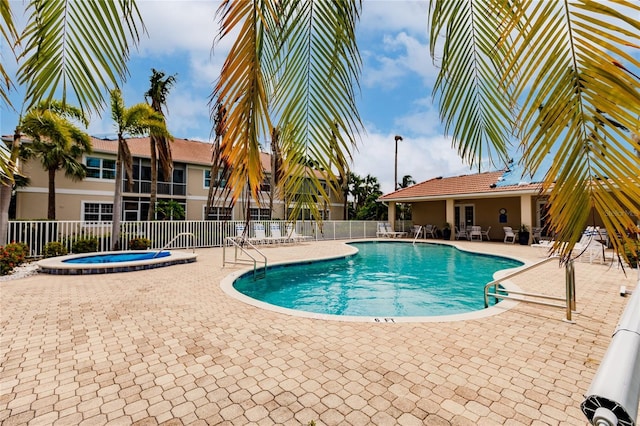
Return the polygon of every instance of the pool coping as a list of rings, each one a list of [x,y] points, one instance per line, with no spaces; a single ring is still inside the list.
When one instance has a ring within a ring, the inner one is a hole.
[[[74,254],[43,259],[37,262],[39,272],[54,275],[84,275],[128,272],[152,269],[179,264],[191,263],[197,261],[197,255],[194,251],[193,253],[171,251],[169,256],[157,258],[131,261],[94,264],[65,263],[66,260],[94,255],[102,255],[131,253],[144,253],[155,252],[159,250],[132,250],[130,251],[114,251]]]
[[[245,295],[236,290],[233,285],[237,279],[253,270],[253,268],[245,267],[226,276],[221,280],[220,287],[226,294],[235,299],[252,306],[270,311],[295,317],[345,322],[378,323],[429,323],[471,320],[493,316],[507,311],[518,305],[518,301],[511,299],[505,299],[494,305],[481,310],[457,314],[434,316],[379,317],[367,316],[351,316],[326,314],[302,311],[286,308],[260,301]],[[358,253],[358,250],[348,243],[384,241],[382,242],[394,242],[411,244],[413,242],[404,240],[390,241],[386,239],[356,239],[342,242],[352,250],[348,253],[334,256],[313,257],[303,260],[274,262],[270,267],[303,264],[312,262],[325,261],[350,257]],[[420,244],[439,244],[452,246],[459,250],[471,253],[501,257],[512,259],[524,263],[519,267],[500,270],[494,273],[493,278],[496,279],[509,274],[521,268],[525,268],[532,263],[515,257],[500,255],[493,255],[466,249],[453,244],[443,242],[415,241]],[[499,283],[507,291],[523,291],[520,287],[508,280]]]

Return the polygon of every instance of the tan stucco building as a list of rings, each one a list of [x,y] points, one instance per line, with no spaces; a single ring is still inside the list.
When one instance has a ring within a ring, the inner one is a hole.
[[[92,138],[93,153],[83,157],[82,162],[87,166],[87,176],[83,181],[75,182],[65,177],[63,172],[56,173],[56,220],[111,221],[113,211],[115,164],[118,140]],[[186,220],[204,220],[209,187],[211,183],[210,170],[212,158],[212,145],[204,142],[175,138],[171,144],[172,156],[174,164],[172,176],[165,176],[159,171],[157,200],[174,200],[184,207]],[[149,196],[151,184],[150,169],[150,147],[149,138],[132,138],[127,140],[134,162],[134,176],[133,189],[129,191],[123,185],[123,221],[146,220],[149,207]],[[30,180],[30,185],[16,189],[15,219],[45,219],[47,215],[48,189],[48,175],[36,159],[21,164],[21,170]],[[261,160],[266,176],[260,203],[250,200],[250,214],[252,219],[285,219],[286,203],[280,198],[273,199],[273,211],[269,211],[269,178],[271,171],[271,156],[261,152]],[[209,220],[245,220],[245,200],[239,200],[234,207],[229,207],[229,198],[225,198],[221,191],[217,190]],[[343,202],[332,197],[332,202],[320,207],[326,219],[339,220],[343,218]],[[2,138],[9,142],[11,138]]]
[[[442,229],[447,222],[451,227],[453,239],[455,235],[455,227],[462,229],[476,225],[485,230],[491,227],[489,234],[491,239],[500,240],[504,238],[503,227],[511,227],[515,232],[524,224],[530,231],[537,227],[544,237],[546,225],[546,212],[548,208],[548,197],[541,194],[541,184],[536,182],[517,182],[512,179],[506,179],[505,176],[513,173],[508,170],[504,170],[451,177],[437,177],[382,196],[378,200],[389,204],[389,222],[395,222],[396,203],[411,203],[412,220],[414,224],[425,225],[430,224]],[[602,220],[595,215],[596,226],[603,226]]]

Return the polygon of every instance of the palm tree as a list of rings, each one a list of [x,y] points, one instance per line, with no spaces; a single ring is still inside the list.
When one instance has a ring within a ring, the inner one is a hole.
[[[158,158],[165,178],[171,176],[173,165],[172,157],[171,153],[170,140],[165,136],[152,131],[150,135],[151,186],[148,216],[148,220],[151,221],[155,218],[155,207],[157,195],[158,167]],[[166,105],[166,100],[169,90],[175,83],[176,79],[175,75],[165,77],[165,73],[152,68],[152,75],[150,79],[151,87],[145,94],[145,98],[149,101],[152,109],[164,117],[164,113],[162,107]]]
[[[116,162],[116,169],[112,227],[112,250],[120,250],[120,228],[122,205],[123,165],[126,173],[128,187],[132,186],[133,172],[132,157],[125,136],[141,136],[152,132],[167,137],[171,137],[167,130],[163,116],[155,111],[152,107],[145,103],[140,103],[126,109],[119,89],[112,89],[111,94],[111,115],[117,127],[118,147]]]
[[[411,175],[406,175],[402,177],[402,181],[398,183],[400,189],[401,188],[406,188],[412,185],[414,185],[417,183],[416,182]]]
[[[91,153],[92,147],[90,136],[68,120],[73,118],[87,127],[88,121],[80,109],[55,101],[50,102],[42,102],[27,112],[22,121],[20,126],[24,134],[32,138],[33,142],[29,149],[30,155],[38,158],[44,169],[48,171],[48,219],[55,220],[56,200],[55,177],[57,170],[64,170],[65,176],[73,180],[82,180],[86,175],[86,168],[79,160],[84,153]]]
[[[13,21],[11,6],[8,0],[0,0],[0,31],[8,47],[21,46],[21,53],[16,55],[18,64],[17,83],[25,87],[26,95],[21,109],[28,110],[43,99],[51,100],[54,96],[59,96],[65,105],[69,94],[74,96],[83,110],[99,111],[105,104],[104,89],[110,85],[117,85],[120,79],[127,75],[127,63],[131,44],[137,45],[140,31],[145,29],[135,0],[124,0],[116,2],[92,2],[89,8],[86,3],[66,0],[44,2],[37,0],[24,1],[27,22],[23,32],[18,34]],[[0,183],[0,245],[6,244],[9,202],[13,185],[12,177],[18,159],[21,131],[17,126],[10,156],[0,156],[0,172],[4,177]],[[0,98],[9,105],[8,93],[14,85],[6,73],[4,57],[0,67]]]
[[[401,220],[411,219],[411,204],[401,203],[395,205],[399,211],[399,216]],[[397,184],[399,188],[406,188],[412,185],[416,184],[416,182],[411,175],[405,175],[402,177],[402,181]]]

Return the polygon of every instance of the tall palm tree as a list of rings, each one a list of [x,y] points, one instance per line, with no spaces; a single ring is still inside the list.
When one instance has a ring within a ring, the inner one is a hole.
[[[140,103],[128,108],[125,107],[121,93],[119,89],[112,89],[111,94],[111,115],[117,127],[118,147],[116,162],[116,169],[112,227],[112,250],[120,250],[120,227],[122,207],[123,166],[126,173],[128,187],[132,186],[133,172],[132,156],[126,141],[126,136],[141,136],[153,132],[167,137],[171,137],[167,130],[163,116],[155,111],[152,107],[145,103]]]
[[[25,5],[26,25],[22,33],[18,34],[13,19],[11,4],[8,0],[0,0],[0,29],[8,47],[21,46],[21,52],[16,55],[18,67],[17,83],[25,88],[26,95],[21,110],[28,110],[43,99],[52,100],[54,95],[61,98],[63,104],[67,104],[67,96],[74,95],[83,110],[99,111],[105,105],[104,92],[109,85],[117,85],[121,79],[127,75],[127,65],[131,44],[137,45],[141,31],[145,29],[135,0],[123,0],[116,2],[86,2],[67,0],[51,1],[29,0],[19,3]],[[5,177],[0,184],[0,245],[6,244],[9,202],[12,189],[12,175],[17,163],[21,133],[17,126],[10,157],[0,156],[0,170]],[[8,94],[13,85],[3,65],[8,58],[3,58],[0,68],[0,76],[5,84],[0,84],[0,98],[9,103]]]
[[[171,176],[173,166],[173,162],[171,152],[170,139],[162,134],[158,134],[154,131],[151,131],[150,138],[151,183],[150,198],[150,202],[148,214],[148,220],[151,221],[155,218],[155,207],[157,195],[158,167],[158,159],[165,178]],[[176,81],[175,75],[165,76],[165,73],[152,68],[152,75],[150,78],[151,88],[144,94],[147,101],[151,100],[150,104],[154,111],[160,114],[164,117],[163,106],[166,106],[166,99],[169,91]]]
[[[64,170],[65,176],[73,180],[82,180],[86,175],[86,167],[79,161],[84,153],[91,153],[92,147],[90,136],[69,120],[75,120],[87,126],[89,122],[80,109],[56,101],[39,103],[36,107],[30,109],[23,118],[20,126],[24,134],[32,138],[32,143],[29,149],[31,155],[37,157],[43,167],[48,173],[48,219],[55,220],[56,200],[55,177],[57,170]]]

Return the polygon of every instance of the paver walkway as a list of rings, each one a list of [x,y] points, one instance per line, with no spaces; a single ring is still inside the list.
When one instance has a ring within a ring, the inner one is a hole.
[[[617,294],[621,283],[634,288],[636,278],[607,265],[576,263],[577,309],[575,324],[565,323],[563,310],[524,304],[495,316],[474,320],[428,323],[353,323],[294,317],[253,307],[228,296],[220,288],[221,279],[239,267],[222,267],[222,249],[201,249],[196,263],[146,271],[94,276],[36,276],[0,283],[0,420],[3,425],[35,424],[205,424],[306,425],[313,420],[318,425],[584,425],[588,423],[578,408],[607,346],[627,299]],[[523,289],[563,295],[565,271],[554,262],[512,280]],[[335,255],[347,251],[341,242],[319,242],[264,250],[271,262]],[[531,261],[540,260],[539,252],[532,248],[494,243],[457,242],[458,246],[511,255]]]

